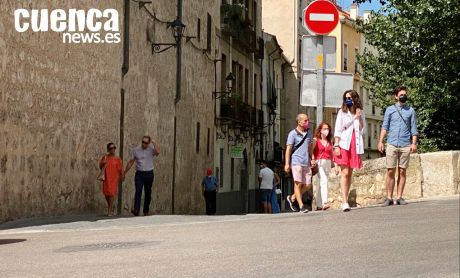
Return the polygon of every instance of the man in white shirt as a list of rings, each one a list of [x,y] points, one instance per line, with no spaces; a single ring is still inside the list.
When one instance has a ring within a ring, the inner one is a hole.
[[[136,163],[134,208],[130,212],[135,216],[139,216],[139,214],[141,203],[142,191],[145,190],[143,212],[145,216],[149,215],[150,202],[151,202],[152,187],[154,179],[154,158],[159,155],[159,149],[158,144],[147,135],[142,138],[142,142],[141,146],[135,147],[132,151],[131,159],[128,162],[124,172],[125,176],[135,162]]]
[[[264,159],[260,163],[260,165],[261,169],[259,175],[259,185],[260,191],[261,201],[263,208],[263,212],[266,213],[272,213],[271,201],[271,197],[273,188],[274,173],[268,166],[267,168],[267,163]]]

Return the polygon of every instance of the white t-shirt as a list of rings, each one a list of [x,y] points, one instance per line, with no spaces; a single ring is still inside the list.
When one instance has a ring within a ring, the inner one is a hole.
[[[260,189],[272,189],[273,187],[274,173],[270,168],[266,167],[262,169],[261,168],[259,175],[259,176],[262,180],[261,179],[261,184]]]

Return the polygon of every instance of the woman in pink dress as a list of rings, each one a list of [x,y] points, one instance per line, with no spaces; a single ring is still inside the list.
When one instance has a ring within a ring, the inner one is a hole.
[[[334,159],[333,160],[341,169],[341,178],[340,182],[342,194],[342,200],[341,209],[344,211],[350,211],[350,207],[348,203],[348,199],[353,169],[358,169],[362,167],[362,161],[360,155],[364,153],[364,147],[363,138],[365,123],[365,117],[361,101],[358,93],[354,90],[347,90],[343,95],[343,103],[341,108],[338,112],[335,127]]]
[[[107,216],[112,216],[114,207],[114,200],[118,190],[118,185],[120,178],[124,180],[122,161],[119,157],[115,155],[116,147],[114,143],[107,143],[107,151],[108,153],[99,160],[99,167],[103,172],[103,193],[107,202],[108,207],[107,212]]]

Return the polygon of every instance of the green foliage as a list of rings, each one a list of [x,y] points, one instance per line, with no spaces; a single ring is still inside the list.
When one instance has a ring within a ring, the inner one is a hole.
[[[221,5],[221,15],[222,21],[224,24],[228,24],[228,25],[231,31],[232,30],[236,32],[235,36],[236,35],[239,35],[247,27],[245,22],[244,19],[244,9],[245,9],[244,5],[238,4],[229,4],[225,3]]]
[[[460,149],[460,51],[460,6],[458,1],[448,0],[388,0],[385,5],[377,12],[372,13],[369,22],[357,21],[357,29],[364,34],[367,43],[377,50],[367,49],[358,59],[363,69],[364,78],[370,82],[368,86],[373,93],[377,105],[383,108],[394,103],[393,99],[390,95],[394,87],[398,85],[404,85],[408,87],[409,104],[413,106],[417,113],[420,136],[420,150],[424,152],[428,151]]]

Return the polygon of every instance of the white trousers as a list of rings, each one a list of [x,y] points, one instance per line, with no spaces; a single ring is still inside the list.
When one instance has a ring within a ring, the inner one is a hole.
[[[317,188],[316,193],[317,191],[316,202],[317,206],[321,208],[327,203],[328,203],[328,179],[331,169],[331,160],[325,159],[321,159],[317,161],[318,165],[318,174],[317,174],[319,181],[317,184]]]

